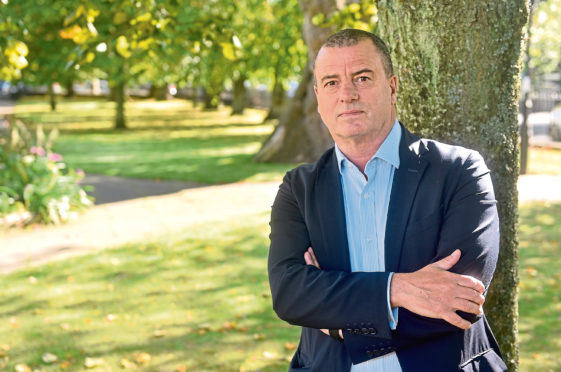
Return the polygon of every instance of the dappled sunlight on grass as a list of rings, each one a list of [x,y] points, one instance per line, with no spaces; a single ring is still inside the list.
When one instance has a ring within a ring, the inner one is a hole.
[[[520,264],[519,305],[520,371],[557,371],[561,370],[561,311],[561,273],[559,269],[561,265],[561,230],[559,221],[561,220],[561,204],[545,203],[533,203],[520,206],[520,244],[519,248]]]
[[[180,234],[163,236],[158,240],[119,248],[19,271],[3,276],[0,291],[0,333],[9,350],[4,352],[9,356],[7,367],[11,371],[18,362],[47,371],[59,370],[63,364],[68,371],[84,370],[84,358],[102,358],[104,370],[120,370],[123,358],[144,370],[176,371],[179,367],[190,371],[207,370],[250,370],[285,371],[297,340],[298,329],[278,320],[272,309],[266,272],[268,213],[264,212],[238,221],[230,221],[194,226]],[[42,362],[40,357],[47,352],[57,355],[59,361],[49,365]],[[138,362],[140,352],[150,355],[150,362]]]
[[[529,148],[528,173],[533,174],[561,175],[561,149],[555,149],[531,147]]]
[[[71,167],[84,169],[88,173],[115,175],[127,177],[192,181],[200,183],[224,183],[242,181],[263,181],[280,180],[286,171],[294,166],[293,164],[262,164],[253,162],[253,157],[274,128],[274,122],[261,123],[266,111],[248,108],[244,115],[230,115],[230,107],[223,107],[214,111],[204,111],[194,107],[190,101],[182,100],[163,101],[143,100],[132,101],[127,104],[127,117],[130,130],[113,130],[114,104],[103,100],[88,101],[78,100],[66,100],[59,103],[57,112],[50,112],[47,104],[25,98],[16,108],[19,117],[26,118],[35,123],[42,123],[45,128],[59,128],[62,134],[55,145],[54,151],[62,154],[65,160]]]

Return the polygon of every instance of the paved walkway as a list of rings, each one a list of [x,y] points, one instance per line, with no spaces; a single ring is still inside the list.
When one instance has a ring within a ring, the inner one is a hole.
[[[278,182],[266,183],[241,183],[189,189],[166,195],[155,196],[98,205],[84,213],[75,221],[59,226],[43,226],[33,229],[0,231],[0,273],[5,273],[18,268],[39,264],[51,260],[58,259],[137,241],[142,241],[168,233],[173,233],[202,222],[244,218],[246,215],[268,211],[278,188]],[[122,188],[132,183],[123,180]]]

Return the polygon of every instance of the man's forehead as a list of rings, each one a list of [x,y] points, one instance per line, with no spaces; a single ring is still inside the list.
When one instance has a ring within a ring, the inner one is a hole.
[[[360,69],[367,68],[373,69],[379,59],[378,53],[372,44],[366,40],[369,44],[363,45],[364,41],[349,47],[322,47],[318,53],[315,63],[315,70],[318,72],[328,72],[325,70],[330,70],[345,67],[351,67]]]

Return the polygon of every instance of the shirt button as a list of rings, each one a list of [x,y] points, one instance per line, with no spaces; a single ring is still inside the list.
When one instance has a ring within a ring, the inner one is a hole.
[[[373,239],[371,238],[367,238],[367,242],[369,243],[373,241]]]
[[[370,193],[369,195],[368,193],[364,195],[364,199],[369,199],[370,197]]]

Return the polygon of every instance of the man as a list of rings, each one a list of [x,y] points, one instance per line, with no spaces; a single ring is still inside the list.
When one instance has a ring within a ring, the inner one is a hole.
[[[314,65],[315,89],[319,112],[336,145],[315,163],[301,166],[287,173],[273,205],[271,219],[271,244],[268,266],[274,308],[281,319],[302,327],[300,343],[290,365],[290,371],[502,371],[506,368],[482,310],[484,296],[492,278],[498,254],[499,232],[496,203],[488,170],[478,152],[415,137],[396,120],[397,84],[387,46],[377,36],[360,30],[343,30],[331,36],[319,51]]]

